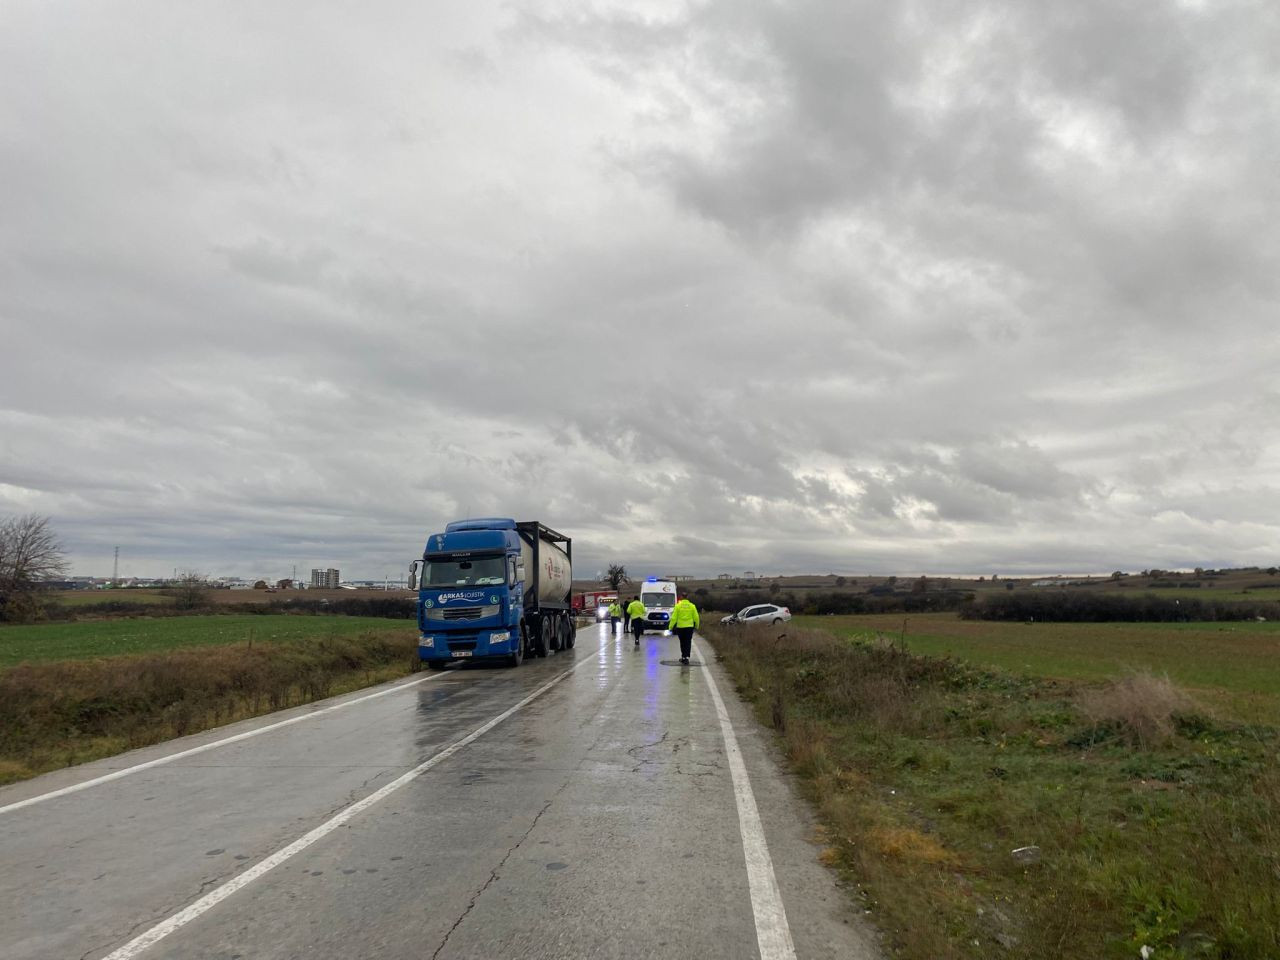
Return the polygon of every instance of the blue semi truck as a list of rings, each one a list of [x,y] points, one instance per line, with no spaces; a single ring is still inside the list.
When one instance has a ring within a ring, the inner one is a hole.
[[[419,658],[431,669],[443,669],[448,663],[495,658],[517,667],[526,655],[544,657],[551,651],[574,647],[576,633],[571,602],[572,576],[572,540],[538,522],[519,522],[504,517],[450,522],[443,532],[428,537],[421,560],[415,560],[410,572],[410,586],[418,591]]]

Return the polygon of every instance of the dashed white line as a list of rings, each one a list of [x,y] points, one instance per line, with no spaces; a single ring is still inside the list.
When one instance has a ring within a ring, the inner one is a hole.
[[[520,710],[590,660],[584,657],[573,666],[556,676],[519,702],[390,783],[350,806],[297,840],[259,862],[234,878],[106,956],[102,960],[131,960],[148,948],[206,912],[230,896],[297,854],[463,748]]]
[[[748,882],[761,960],[795,960],[795,950],[760,818],[748,776],[730,719],[712,674],[709,659],[699,647],[699,656],[706,665],[701,671],[708,684],[716,710],[725,744],[738,815],[748,877]]]

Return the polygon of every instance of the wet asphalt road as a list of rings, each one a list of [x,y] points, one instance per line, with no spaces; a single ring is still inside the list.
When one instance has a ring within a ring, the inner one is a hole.
[[[576,649],[510,669],[477,667],[414,677],[388,686],[235,725],[0,789],[0,956],[7,958],[386,958],[617,957],[778,958],[875,957],[876,949],[833,877],[818,864],[811,823],[720,667],[680,667],[675,637],[646,636],[640,649],[594,625],[580,630]],[[34,803],[18,804],[137,765],[261,729],[258,734]],[[711,670],[725,707],[719,716],[705,670]],[[711,649],[699,638],[693,659],[706,662]],[[504,719],[496,719],[544,686],[543,691]]]

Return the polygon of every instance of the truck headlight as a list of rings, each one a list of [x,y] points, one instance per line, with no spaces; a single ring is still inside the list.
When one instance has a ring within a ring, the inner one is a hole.
[[[511,635],[510,631],[498,631],[490,633],[490,642],[493,643],[505,642],[509,641]]]
[[[420,635],[419,641],[419,645],[423,647],[432,648],[434,647],[434,637],[430,636]]]

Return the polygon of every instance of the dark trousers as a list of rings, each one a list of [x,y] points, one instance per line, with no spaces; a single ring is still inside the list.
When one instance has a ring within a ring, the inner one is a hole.
[[[619,618],[615,616],[610,616],[611,628],[611,633],[616,636],[617,632],[617,627],[619,622]]]
[[[641,617],[636,617],[631,620],[631,629],[635,642],[638,644],[643,633],[645,621]]]
[[[690,658],[692,640],[695,628],[691,627],[679,627],[673,629],[680,640],[681,656],[684,660]]]

